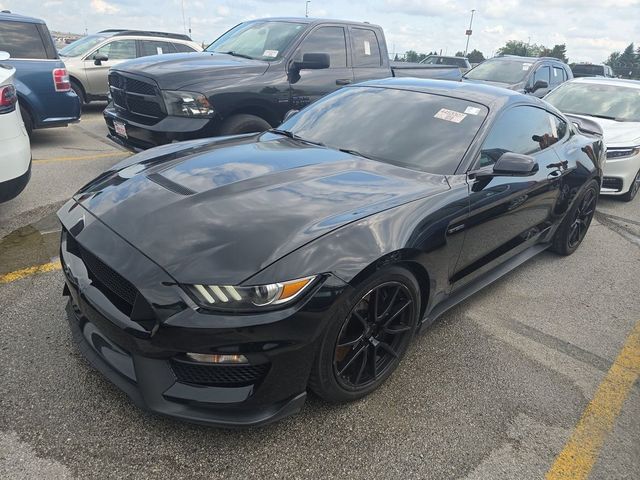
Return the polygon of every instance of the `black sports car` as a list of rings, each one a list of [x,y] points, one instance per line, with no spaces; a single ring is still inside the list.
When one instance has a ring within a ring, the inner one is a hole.
[[[309,389],[328,401],[348,401],[364,396],[380,385],[397,367],[417,329],[490,282],[547,248],[564,255],[572,253],[583,240],[596,208],[605,153],[597,126],[584,119],[570,119],[539,99],[490,86],[409,79],[387,79],[343,88],[288,118],[279,128],[259,134],[198,140],[156,148],[127,159],[88,184],[58,212],[63,228],[61,249],[70,324],[75,340],[93,365],[130,396],[139,407],[195,422],[222,425],[254,425],[270,422],[300,410]]]

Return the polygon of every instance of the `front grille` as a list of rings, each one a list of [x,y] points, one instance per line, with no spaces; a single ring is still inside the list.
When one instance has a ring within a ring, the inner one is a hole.
[[[164,109],[164,102],[160,92],[156,85],[150,82],[141,80],[116,72],[112,72],[108,76],[111,96],[115,106],[119,109],[129,113],[134,119],[146,124],[152,121],[157,121],[166,116]]]
[[[617,191],[621,191],[623,186],[623,181],[621,178],[609,177],[605,177],[603,178],[602,187],[604,188],[611,189]]]
[[[268,364],[254,365],[209,365],[196,364],[177,360],[171,360],[171,367],[178,381],[182,383],[213,386],[232,387],[244,386],[254,384],[263,378],[267,373],[269,366]]]
[[[132,307],[134,303],[138,292],[136,288],[128,281],[118,273],[84,248],[80,247],[81,257],[86,266],[99,282]]]

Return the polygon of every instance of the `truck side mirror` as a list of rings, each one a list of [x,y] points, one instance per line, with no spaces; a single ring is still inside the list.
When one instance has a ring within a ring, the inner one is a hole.
[[[539,169],[538,164],[534,158],[528,155],[517,154],[510,152],[506,152],[495,162],[493,169],[493,174],[497,176],[528,176],[536,173]]]
[[[102,65],[102,62],[104,62],[108,61],[108,56],[104,54],[100,53],[99,53],[95,55],[94,56],[94,64],[97,65]]]
[[[530,89],[529,92],[532,93],[536,91],[541,89],[545,89],[549,87],[548,82],[543,80],[537,80]]]
[[[330,58],[329,54],[323,53],[304,53],[302,61],[297,61],[293,63],[293,67],[297,70],[308,69],[326,69],[330,67]]]

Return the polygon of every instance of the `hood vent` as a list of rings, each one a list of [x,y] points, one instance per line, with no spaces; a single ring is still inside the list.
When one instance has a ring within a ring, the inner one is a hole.
[[[147,174],[147,178],[153,182],[163,187],[168,190],[180,195],[187,196],[193,195],[197,192],[189,188],[174,182],[159,173],[153,173],[148,175]]]

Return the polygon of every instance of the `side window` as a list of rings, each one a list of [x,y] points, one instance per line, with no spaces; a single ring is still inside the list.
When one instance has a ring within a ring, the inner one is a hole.
[[[351,30],[352,36],[352,46],[354,67],[378,67],[382,65],[381,53],[377,37],[373,30],[360,28],[354,28]]]
[[[567,125],[559,119],[542,109],[528,106],[519,106],[506,111],[494,124],[490,132],[483,143],[478,168],[494,164],[503,153],[510,152],[529,155],[534,154],[556,143],[566,132]]]
[[[536,81],[541,80],[545,81],[550,85],[551,85],[550,78],[550,67],[548,66],[541,66],[536,70],[534,74],[533,83],[535,84]]]
[[[172,43],[166,42],[146,40],[140,40],[141,49],[140,56],[143,57],[147,56],[164,54],[169,53],[176,53]]]
[[[195,49],[188,45],[180,43],[173,43],[173,45],[177,52],[182,53],[188,53],[196,51]]]
[[[36,24],[32,23],[25,23],[9,21],[4,21],[0,23],[0,50],[6,51],[14,58],[37,59],[49,59],[42,38]]]
[[[343,27],[331,27],[327,26],[318,28],[310,33],[304,40],[296,55],[296,60],[302,60],[304,53],[326,53],[330,55],[330,68],[337,68],[346,67],[346,41],[345,32]]]
[[[553,67],[552,72],[550,86],[556,86],[562,83],[566,80],[566,75],[564,69],[560,67]]]
[[[94,52],[93,56],[100,54],[106,55],[109,60],[119,60],[132,59],[136,57],[136,53],[135,40],[115,40],[101,47]]]

